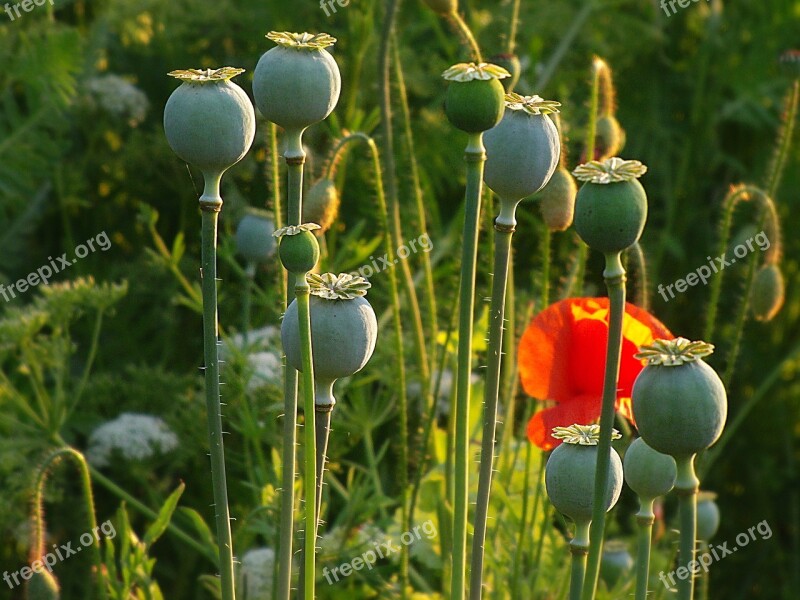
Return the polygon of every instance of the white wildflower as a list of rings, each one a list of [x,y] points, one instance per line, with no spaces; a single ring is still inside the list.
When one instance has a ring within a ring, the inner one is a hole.
[[[251,600],[272,600],[273,577],[275,562],[275,553],[272,548],[264,547],[252,549],[246,552],[242,558],[238,573],[238,586],[240,592],[236,595]]]
[[[149,108],[149,102],[146,95],[137,87],[122,77],[112,74],[108,74],[88,79],[84,85],[86,92],[85,103],[91,108],[103,110],[115,117],[124,117],[128,119],[130,125],[134,127],[143,121]]]
[[[89,446],[86,455],[90,463],[98,467],[108,466],[112,455],[116,452],[126,460],[143,461],[159,453],[168,453],[178,446],[178,437],[161,418],[143,414],[123,413],[119,417],[100,426],[93,431],[89,439]]]
[[[280,348],[280,330],[274,326],[267,326],[262,328],[234,335],[227,339],[222,347],[221,358],[227,360],[237,352],[247,352],[247,380],[246,387],[249,392],[265,385],[280,385],[282,374],[282,364]]]

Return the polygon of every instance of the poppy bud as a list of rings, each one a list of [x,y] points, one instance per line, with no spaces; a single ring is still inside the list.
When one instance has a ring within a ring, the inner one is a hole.
[[[337,104],[342,86],[338,64],[326,49],[337,41],[327,34],[293,33],[272,31],[266,37],[279,44],[262,55],[254,71],[253,90],[255,101],[259,110],[267,119],[288,130],[302,130],[326,118]]]
[[[263,210],[254,208],[248,208],[237,226],[235,240],[237,252],[249,262],[260,263],[266,263],[274,252],[275,242],[272,235],[274,231],[274,224],[269,213]]]
[[[567,169],[560,167],[555,172],[549,182],[541,191],[539,195],[539,209],[545,223],[550,231],[564,231],[572,224],[573,220],[577,187],[574,179]]]
[[[311,186],[306,195],[303,202],[303,222],[310,222],[320,224],[319,234],[323,233],[329,229],[337,217],[340,204],[340,199],[335,183],[327,177],[324,177]]]
[[[624,147],[626,139],[625,132],[614,115],[604,115],[597,120],[596,125],[595,151],[600,160],[617,155]]]
[[[577,193],[574,222],[577,233],[590,248],[605,254],[618,253],[631,246],[639,240],[645,224],[647,215],[647,195],[637,178],[646,172],[646,167],[639,161],[622,159],[616,157],[601,161],[592,161],[576,168],[573,172],[577,179],[585,182]]]
[[[750,299],[752,313],[756,320],[768,322],[779,312],[784,302],[785,286],[782,274],[777,264],[765,264],[756,272],[753,282]]]
[[[34,571],[27,583],[26,596],[27,600],[60,600],[60,587],[54,575],[45,569],[40,571]]]
[[[315,236],[310,232],[320,228],[316,223],[307,223],[302,225],[285,227],[274,232],[274,236],[280,238],[279,249],[279,255],[284,268],[293,273],[306,273],[312,270],[319,259],[319,245]]]
[[[485,63],[460,63],[451,67],[443,73],[443,77],[450,82],[446,93],[445,104],[445,111],[448,118],[455,127],[467,133],[479,133],[490,129],[499,123],[505,111],[505,90],[499,80],[511,76],[506,70],[499,66]]]

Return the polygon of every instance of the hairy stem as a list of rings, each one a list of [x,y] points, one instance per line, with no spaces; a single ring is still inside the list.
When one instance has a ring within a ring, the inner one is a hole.
[[[654,517],[652,509],[653,503],[652,499],[640,498],[640,509],[636,516],[638,531],[637,558],[636,563],[636,583],[635,600],[647,600],[648,594],[648,586],[650,561],[652,538],[652,529],[654,521]]]

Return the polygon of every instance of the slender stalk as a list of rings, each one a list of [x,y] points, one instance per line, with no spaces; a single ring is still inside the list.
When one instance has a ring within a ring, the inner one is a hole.
[[[33,538],[31,552],[31,561],[43,559],[45,552],[45,537],[43,513],[44,493],[49,471],[53,465],[63,458],[71,458],[78,470],[85,504],[88,527],[86,531],[96,533],[98,529],[89,466],[83,454],[69,446],[65,445],[52,451],[45,459],[39,468],[35,488],[32,514],[33,530]],[[91,559],[94,570],[94,580],[96,597],[103,600],[108,598],[102,560],[100,553],[100,538],[91,545]]]
[[[451,600],[463,600],[465,591],[468,498],[469,494],[469,413],[471,389],[473,318],[475,299],[476,268],[479,222],[483,173],[486,156],[481,133],[470,134],[465,156],[467,176],[465,197],[466,201],[459,298],[459,327],[457,373],[457,394],[455,410],[455,447],[454,490],[455,494],[454,519],[453,568],[451,576]]]
[[[483,426],[478,493],[474,525],[474,533],[471,559],[470,600],[479,600],[482,596],[482,587],[485,541],[494,463],[494,451],[497,423],[499,390],[501,370],[506,298],[512,236],[516,223],[511,212],[511,219],[505,220],[502,212],[495,222],[494,274],[490,310],[489,352],[488,365],[484,394]],[[501,200],[501,206],[511,204]]]
[[[770,197],[775,197],[782,177],[791,146],[800,95],[800,82],[796,79],[791,88],[784,99],[783,124],[778,135],[775,154],[770,169],[766,187],[767,192]]]
[[[630,247],[628,256],[631,258],[636,267],[636,283],[635,304],[639,307],[645,310],[649,310],[649,286],[647,272],[647,264],[644,252],[639,242]]]
[[[513,559],[513,564],[511,582],[510,586],[512,599],[517,598],[517,591],[519,583],[521,579],[522,559],[525,540],[530,536],[527,526],[528,509],[530,494],[530,485],[531,459],[533,451],[533,444],[526,442],[525,471],[522,495],[522,504],[516,546]],[[544,455],[542,452],[540,464],[540,476],[537,480],[537,484],[532,518],[531,523],[535,522],[536,513],[538,509],[538,501],[541,488],[542,474],[544,470],[545,460]],[[512,469],[516,466],[512,464]]]
[[[296,370],[287,364],[285,354],[282,358],[284,375],[284,413],[282,459],[282,486],[280,516],[280,543],[278,562],[278,593],[277,600],[290,600],[291,596],[292,561],[293,551],[295,491],[294,483],[296,470],[295,447],[297,443],[297,414],[298,374]],[[287,166],[288,197],[287,224],[296,225],[301,223],[302,205],[303,166],[305,162],[305,153],[302,146],[302,131],[286,131],[287,150],[284,156]],[[294,297],[295,277],[293,273],[287,273],[287,293],[285,307],[289,304]]]
[[[589,533],[590,523],[586,522],[582,523],[576,523],[576,531],[575,536],[570,544],[571,562],[571,575],[569,596],[570,600],[580,600],[581,596],[581,591],[585,578],[587,563],[587,557],[589,549]]]
[[[697,496],[699,485],[699,481],[696,476],[694,468],[694,455],[687,457],[676,457],[676,461],[678,474],[675,487],[679,500],[680,533],[679,556],[679,565],[689,569],[689,565],[695,560],[696,542]],[[678,581],[678,600],[692,600],[694,592],[694,576],[690,573],[689,577]]]
[[[218,329],[216,249],[218,217],[222,206],[222,200],[219,194],[220,175],[205,174],[205,190],[199,202],[202,213],[202,234],[201,271],[203,303],[203,326],[205,387],[206,407],[209,438],[216,527],[220,555],[219,560],[222,600],[234,600],[235,596],[233,572],[233,553],[225,465],[220,394],[218,341]]]
[[[472,60],[477,63],[483,62],[481,51],[479,46],[471,30],[465,21],[456,10],[446,16],[446,19],[459,34],[462,42],[470,51]]]
[[[520,0],[513,0],[512,13],[506,51],[509,54],[514,54],[516,46],[516,40],[519,21],[520,4],[521,4]]]
[[[267,179],[271,186],[272,196],[271,202],[276,230],[284,227],[281,203],[280,168],[277,135],[277,125],[269,121],[268,128],[269,158],[269,168],[267,172]],[[281,297],[285,299],[288,295],[287,286],[287,277],[284,269],[277,269],[277,275],[281,292]],[[267,207],[270,207],[268,202]]]
[[[637,558],[636,563],[636,583],[635,600],[647,600],[648,594],[648,589],[649,572],[652,537],[652,529],[654,521],[654,516],[652,508],[653,504],[653,499],[648,499],[640,498],[640,509],[636,516],[638,531]]]
[[[582,600],[593,600],[599,575],[600,559],[604,535],[606,511],[605,498],[610,468],[611,436],[614,419],[616,394],[620,363],[622,340],[622,326],[625,308],[625,271],[622,266],[620,253],[610,253],[605,256],[606,264],[604,275],[610,302],[609,325],[600,425],[600,438],[598,444],[598,458],[596,467],[589,555],[582,595]]]
[[[699,600],[708,600],[708,596],[710,573],[706,570],[699,575],[699,582],[698,586],[699,590]],[[700,550],[701,556],[707,553],[709,548],[707,542],[703,541],[700,541]]]
[[[309,303],[310,289],[305,279],[305,273],[301,273],[297,278],[295,289],[299,321],[303,384],[304,410],[305,421],[304,426],[305,463],[304,474],[305,518],[304,551],[304,598],[313,600],[315,596],[315,550],[317,527],[317,476],[315,410],[315,390],[311,336],[310,308]]]
[[[329,405],[321,405],[317,404],[315,408],[316,414],[315,424],[316,434],[316,464],[317,472],[316,513],[315,522],[319,527],[323,491],[324,473],[327,456],[327,452],[330,434],[330,426],[333,407]]]

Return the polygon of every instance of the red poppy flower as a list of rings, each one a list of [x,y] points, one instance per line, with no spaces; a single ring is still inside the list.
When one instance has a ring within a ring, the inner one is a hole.
[[[553,400],[557,405],[535,413],[528,424],[528,438],[542,449],[549,450],[561,443],[550,435],[553,427],[593,423],[600,417],[608,327],[609,298],[572,298],[555,303],[537,315],[522,336],[518,354],[519,373],[523,387],[530,396],[542,400]],[[672,339],[672,335],[666,327],[646,311],[628,303],[623,322],[623,339],[616,407],[621,414],[632,421],[631,392],[634,380],[643,367],[643,361],[633,358],[639,347],[660,338]]]

